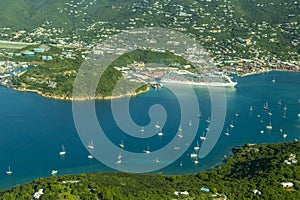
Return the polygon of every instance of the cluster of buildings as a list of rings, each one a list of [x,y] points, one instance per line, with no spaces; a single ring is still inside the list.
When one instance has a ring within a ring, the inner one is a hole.
[[[299,38],[292,36],[299,34],[299,23],[293,13],[289,14],[290,21],[285,23],[270,24],[266,21],[249,22],[245,17],[237,17],[236,12],[236,4],[226,0],[207,1],[194,1],[193,3],[177,2],[176,4],[170,0],[154,1],[147,0],[134,2],[129,6],[122,6],[121,3],[114,4],[106,9],[119,10],[119,12],[129,13],[129,19],[114,21],[103,20],[87,21],[88,11],[90,8],[99,6],[96,0],[67,1],[66,3],[57,9],[59,13],[65,13],[81,21],[87,27],[78,27],[75,32],[70,34],[68,29],[63,27],[58,28],[53,26],[54,22],[48,21],[31,31],[20,30],[11,34],[12,30],[5,28],[0,28],[0,38],[8,40],[34,42],[40,43],[46,41],[59,45],[68,45],[78,47],[83,47],[94,46],[111,35],[135,28],[141,27],[162,27],[161,20],[168,22],[168,27],[183,32],[196,39],[206,48],[207,48],[216,60],[216,62],[230,60],[234,59],[237,56],[243,59],[248,59],[257,64],[266,63],[270,61],[273,63],[283,60],[281,56],[289,55],[289,63],[295,65],[299,65],[299,56],[296,52],[277,49],[283,52],[270,53],[268,48],[263,47],[260,43],[265,43],[277,45],[287,41],[282,41],[282,34],[291,36],[291,47],[297,47],[300,43]],[[293,8],[299,6],[299,2],[281,3],[272,1],[267,4],[256,3],[255,8],[262,9],[277,6],[281,6]],[[240,30],[237,32],[233,31],[236,29]]]

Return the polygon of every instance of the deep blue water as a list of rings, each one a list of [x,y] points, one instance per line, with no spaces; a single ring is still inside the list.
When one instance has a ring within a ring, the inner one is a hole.
[[[0,190],[38,178],[50,176],[51,170],[56,169],[62,174],[116,171],[94,160],[87,159],[88,152],[78,136],[73,119],[71,102],[48,99],[32,93],[19,92],[0,87]],[[289,141],[300,138],[300,119],[296,116],[300,111],[300,93],[299,89],[300,83],[300,73],[276,72],[271,72],[237,79],[239,83],[234,89],[230,88],[226,89],[227,106],[226,119],[221,137],[209,155],[202,159],[198,165],[193,164],[189,155],[198,140],[201,145],[199,138],[206,126],[205,120],[210,116],[211,108],[210,96],[207,88],[194,88],[198,98],[199,106],[202,116],[197,138],[183,156],[169,166],[156,172],[167,174],[176,174],[193,173],[210,168],[222,162],[224,155],[230,154],[231,147],[240,146],[246,143],[269,143]],[[151,121],[148,112],[150,107],[155,104],[163,105],[168,115],[166,123],[163,129],[164,136],[160,138],[154,136],[148,139],[134,138],[123,133],[119,127],[115,124],[111,115],[110,101],[96,101],[96,109],[99,122],[112,142],[117,145],[123,139],[128,151],[141,152],[148,146],[153,150],[159,149],[172,140],[177,130],[180,119],[179,103],[174,95],[166,87],[159,90],[151,90],[147,93],[130,98],[130,113],[133,120],[140,126],[146,126]],[[224,133],[232,120],[235,126],[227,137]],[[66,157],[61,157],[57,154],[61,149],[62,143],[65,147],[67,152]],[[190,97],[183,87],[178,95],[187,99]],[[268,101],[272,116],[261,107]],[[287,104],[286,119],[282,118],[284,104]],[[274,128],[269,132],[265,127],[271,121]],[[10,164],[13,175],[4,174]],[[282,127],[288,138],[283,138],[279,130]],[[273,77],[277,78],[276,83],[272,82]],[[277,104],[280,99],[283,105]],[[260,134],[260,130],[264,130],[264,134]],[[248,110],[253,105],[253,111]],[[194,109],[191,104],[191,113]],[[183,166],[178,166],[181,161]],[[234,116],[237,111],[238,116]],[[262,117],[257,117],[258,113]]]

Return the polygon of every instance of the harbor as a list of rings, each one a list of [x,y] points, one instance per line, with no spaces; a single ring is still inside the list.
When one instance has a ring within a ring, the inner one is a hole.
[[[157,90],[153,89],[130,100],[133,106],[131,113],[134,121],[140,126],[140,134],[151,134],[146,127],[149,122],[148,109],[152,104],[159,104],[165,107],[168,115],[168,121],[163,125],[161,120],[155,118],[152,125],[154,136],[148,139],[141,140],[131,137],[122,132],[111,119],[110,101],[96,101],[95,107],[109,139],[118,147],[127,151],[132,151],[145,154],[149,157],[148,161],[140,162],[140,166],[152,164],[158,165],[167,162],[162,155],[152,156],[153,152],[168,143],[174,137],[181,141],[187,137],[190,129],[197,125],[196,119],[200,120],[197,136],[186,152],[176,161],[167,167],[156,172],[166,174],[182,174],[193,173],[206,170],[223,162],[225,158],[229,156],[233,147],[241,146],[247,143],[273,143],[299,140],[300,112],[300,97],[297,88],[299,84],[299,73],[281,72],[274,72],[245,77],[236,79],[239,83],[233,88],[226,87],[227,109],[226,118],[220,138],[218,142],[211,153],[203,159],[198,159],[194,157],[204,141],[208,140],[207,130],[216,122],[211,117],[210,97],[206,87],[194,87],[198,96],[201,115],[192,115],[180,125],[176,97],[167,89],[167,85]],[[0,157],[2,165],[0,177],[0,188],[7,188],[41,177],[51,176],[52,170],[58,171],[58,175],[69,174],[76,174],[92,172],[107,172],[116,171],[100,163],[91,155],[92,151],[96,151],[98,147],[94,141],[88,140],[86,144],[82,144],[77,134],[72,117],[71,102],[61,101],[45,98],[33,93],[22,93],[1,87],[1,114],[2,130],[0,135],[1,141],[2,153]],[[112,163],[120,168],[130,162],[123,153],[119,156],[119,152],[112,158]],[[186,98],[189,94],[185,92],[184,85],[180,85],[181,91],[179,95]],[[181,150],[179,145],[175,145],[171,150],[175,152]],[[114,100],[122,104],[124,98]],[[268,111],[263,108],[267,100]],[[271,82],[274,75],[276,79],[276,83]],[[12,171],[11,175],[6,174],[6,171]],[[282,117],[286,108],[285,118]],[[272,129],[267,128],[271,123]],[[136,131],[134,127],[130,131]],[[272,115],[267,114],[271,111]]]

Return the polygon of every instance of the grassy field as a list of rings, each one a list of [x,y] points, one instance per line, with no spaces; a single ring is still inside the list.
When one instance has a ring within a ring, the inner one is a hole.
[[[14,42],[4,41],[0,41],[0,48],[3,49],[21,49],[29,45],[33,45],[32,44],[28,43],[22,43]]]

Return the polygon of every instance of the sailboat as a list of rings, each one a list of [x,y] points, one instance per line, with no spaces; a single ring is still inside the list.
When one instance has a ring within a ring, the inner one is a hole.
[[[207,118],[206,123],[210,123],[210,118],[208,116],[208,120]]]
[[[282,105],[282,103],[281,98],[278,102],[278,105]]]
[[[158,155],[153,161],[157,163],[161,162],[160,161],[159,162]]]
[[[286,116],[286,110],[284,110],[282,118],[284,119],[288,118]]]
[[[253,106],[250,106],[249,110],[252,111],[253,111]]]
[[[261,130],[260,133],[263,134],[264,132],[264,130]]]
[[[123,139],[119,145],[121,148],[124,148],[124,144]]]
[[[10,168],[10,166],[8,166],[8,171],[7,169],[6,174],[10,175],[11,173],[12,175],[12,172]]]
[[[286,110],[287,110],[287,106],[286,103],[283,109]]]
[[[263,109],[268,110],[269,109],[268,102],[265,102],[264,106],[263,104]]]
[[[206,137],[204,135],[204,131],[201,137],[200,135],[200,139],[202,140],[206,140]]]
[[[163,133],[161,129],[158,133],[158,136],[163,136]]]
[[[94,149],[94,147],[93,140],[91,140],[87,146],[89,149]]]
[[[195,161],[194,159],[194,164],[197,164],[195,165],[199,164],[198,157],[196,157]]]
[[[180,147],[178,146],[173,147],[174,150],[180,150]]]
[[[183,163],[181,162],[180,161],[179,166],[183,166]]]
[[[94,157],[92,155],[88,155],[88,159],[93,159]]]
[[[117,165],[118,163],[118,165],[122,163],[122,157],[121,153],[119,153],[117,162],[116,163]]]
[[[64,145],[62,145],[62,151],[58,152],[60,153],[58,154],[62,156],[66,154],[65,147],[64,149]]]
[[[272,82],[275,83],[276,81],[275,77],[273,77]]]
[[[264,109],[266,110],[270,109],[269,108],[267,100],[263,106]]]
[[[200,149],[198,141],[197,142],[197,143],[195,147],[194,148],[195,151],[198,151]]]
[[[140,132],[144,133],[144,127],[141,127]]]
[[[283,128],[282,127],[278,130],[282,133],[283,132]]]
[[[58,172],[58,170],[52,170],[51,172],[51,176],[52,174],[53,176],[57,174]]]
[[[188,124],[190,126],[192,126],[192,121],[190,120]]]
[[[283,134],[282,137],[285,138],[287,137],[287,134]]]
[[[178,129],[177,135],[179,138],[183,138],[183,135],[181,125],[180,125]]]
[[[235,112],[235,116],[238,117],[239,116],[238,112]]]
[[[155,128],[160,129],[160,126],[158,120],[156,124],[155,123]]]
[[[272,114],[271,110],[269,110],[268,115],[271,116],[272,116]]]
[[[198,155],[195,153],[191,153],[190,156],[192,158],[196,158]]]
[[[230,128],[234,128],[233,120],[232,119],[230,126],[229,124]]]
[[[149,154],[150,154],[149,146],[147,146],[147,150],[144,150],[144,153]]]
[[[266,126],[266,128],[270,130],[271,128],[272,130],[272,126],[270,121],[269,125]]]
[[[225,133],[226,137],[227,136],[231,135],[229,134],[229,130],[228,127]]]

